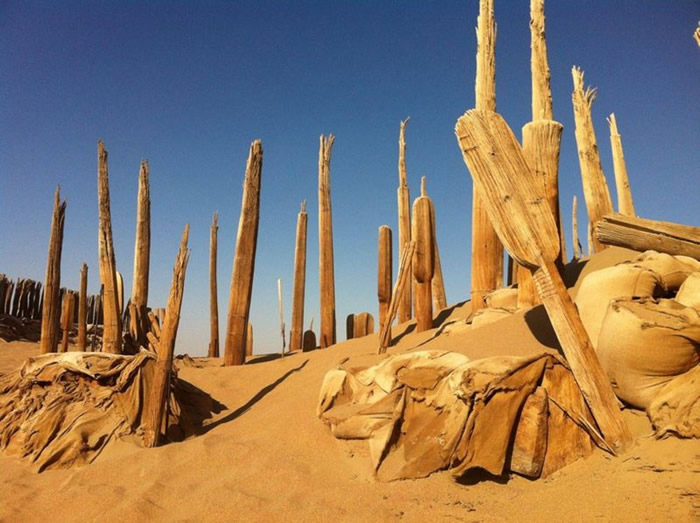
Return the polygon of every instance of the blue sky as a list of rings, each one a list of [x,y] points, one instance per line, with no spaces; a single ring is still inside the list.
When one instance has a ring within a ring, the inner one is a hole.
[[[289,326],[296,217],[301,200],[308,199],[309,237],[305,325],[314,317],[318,326],[317,167],[319,134],[336,134],[331,166],[338,332],[344,340],[346,314],[367,310],[376,315],[376,228],[387,223],[396,232],[397,145],[399,120],[411,115],[407,131],[407,168],[412,197],[418,195],[420,176],[425,175],[437,212],[437,229],[449,303],[468,299],[470,283],[470,208],[472,184],[453,135],[455,120],[474,104],[475,34],[478,1],[304,1],[255,1],[227,2],[0,2],[0,272],[43,280],[53,194],[58,183],[68,201],[61,283],[77,289],[81,262],[90,265],[90,291],[98,291],[97,254],[96,143],[102,137],[108,148],[116,260],[128,290],[131,286],[138,168],[142,157],[150,161],[152,206],[151,305],[164,306],[179,238],[185,223],[191,223],[189,263],[177,351],[204,355],[208,341],[208,240],[212,212],[219,211],[219,304],[223,339],[244,168],[250,142],[262,138],[264,152],[259,239],[251,312],[257,352],[279,351],[276,281],[283,279],[286,319]],[[697,192],[700,158],[700,49],[691,37],[700,17],[700,3],[692,1],[548,0],[546,12],[555,119],[565,124],[560,166],[560,190],[569,250],[571,197],[578,194],[580,233],[585,239],[585,215],[573,126],[571,66],[578,65],[586,72],[586,83],[600,89],[593,111],[603,167],[616,199],[606,115],[616,112],[637,211],[643,217],[700,224]],[[497,107],[517,134],[530,117],[528,1],[497,1]]]

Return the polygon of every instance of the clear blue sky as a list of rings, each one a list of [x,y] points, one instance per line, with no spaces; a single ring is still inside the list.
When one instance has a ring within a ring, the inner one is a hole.
[[[457,118],[474,104],[475,34],[478,1],[259,1],[220,2],[0,2],[0,272],[43,280],[53,194],[58,183],[68,201],[61,283],[77,289],[81,262],[90,265],[90,291],[98,291],[97,254],[96,143],[102,137],[108,148],[116,260],[130,292],[139,160],[147,158],[151,166],[152,235],[150,303],[164,306],[178,243],[185,222],[191,224],[189,263],[177,351],[204,355],[208,341],[208,240],[212,212],[219,211],[219,304],[223,336],[245,161],[251,140],[262,138],[264,150],[259,241],[251,311],[257,353],[280,350],[275,281],[282,277],[289,326],[296,215],[302,199],[309,200],[309,239],[305,325],[313,315],[318,326],[317,169],[318,136],[332,131],[336,136],[331,167],[338,329],[339,339],[345,339],[345,315],[367,309],[376,315],[377,226],[388,223],[396,233],[397,142],[399,121],[409,115],[407,169],[413,198],[424,174],[437,211],[437,228],[449,303],[467,299],[470,285],[470,208],[472,184],[452,132]],[[571,66],[582,66],[587,83],[600,89],[593,113],[604,170],[615,195],[606,115],[617,113],[637,212],[644,217],[699,224],[698,190],[700,158],[700,49],[691,37],[700,17],[698,1],[549,0],[545,9],[555,116],[565,127],[560,166],[560,186],[569,252],[571,197],[579,196],[581,235],[585,239],[585,213],[573,128]],[[528,1],[497,1],[497,106],[517,134],[530,117]]]

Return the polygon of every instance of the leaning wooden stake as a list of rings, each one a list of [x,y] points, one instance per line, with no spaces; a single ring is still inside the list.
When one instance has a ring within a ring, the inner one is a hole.
[[[379,305],[379,332],[383,331],[386,321],[391,298],[393,273],[392,275],[392,232],[390,227],[386,225],[379,226],[378,239],[378,280],[377,293]]]
[[[158,445],[164,414],[168,400],[169,393],[174,349],[179,322],[184,289],[186,270],[190,252],[187,248],[189,229],[189,225],[186,225],[183,234],[179,250],[173,270],[173,278],[167,304],[165,320],[162,325],[157,348],[157,358],[155,371],[151,387],[151,391],[145,416],[144,443],[146,447],[154,447]]]
[[[219,358],[219,326],[218,303],[217,272],[217,248],[218,226],[218,213],[215,212],[212,219],[210,234],[209,284],[210,286],[210,341],[208,351],[208,357],[214,358]]]
[[[118,294],[118,278],[114,250],[113,246],[108,173],[108,154],[101,139],[98,143],[98,192],[99,214],[99,234],[98,238],[99,254],[99,265],[100,279],[104,288],[103,295],[103,343],[102,348],[103,352],[119,354],[122,350],[121,307]]]
[[[487,294],[503,285],[503,247],[489,219],[485,206],[475,184],[473,189],[471,271],[471,308],[474,313],[485,305],[484,299]],[[495,70],[495,54],[496,26],[494,16],[493,0],[481,0],[477,25],[477,43],[475,97],[477,110],[496,111]]]
[[[573,67],[572,72],[574,87],[572,98],[575,120],[575,132],[585,200],[589,221],[592,228],[605,215],[613,211],[611,199],[605,176],[602,169],[591,113],[591,108],[596,96],[596,89],[588,88],[584,89],[584,74],[579,67]],[[606,247],[594,238],[592,246],[596,252]]]
[[[391,326],[396,316],[401,298],[407,287],[410,285],[409,280],[411,279],[410,270],[410,261],[413,257],[416,246],[415,240],[412,240],[401,255],[396,283],[393,290],[389,309],[383,329],[379,334],[379,343],[378,354],[384,354],[391,342]]]
[[[405,130],[410,117],[400,122],[398,172],[399,170],[399,185],[397,191],[398,215],[398,227],[399,257],[403,257],[403,252],[406,246],[411,240],[410,194],[409,188],[407,182],[406,162],[405,159],[406,151]],[[410,320],[412,316],[412,288],[409,287],[405,292],[399,304],[398,317],[398,322],[402,323]]]
[[[635,216],[635,212],[623,150],[621,138],[618,129],[615,115],[612,113],[607,120],[610,128],[610,136],[617,196],[618,210],[620,214],[631,216]]]
[[[56,188],[48,251],[46,272],[44,286],[44,296],[42,310],[40,349],[41,354],[56,352],[58,343],[58,338],[61,303],[59,299],[60,293],[60,275],[63,234],[65,218],[66,202],[60,200],[60,188]]]
[[[83,263],[81,269],[81,278],[79,299],[78,312],[78,327],[77,350],[82,352],[86,351],[87,343],[87,288],[88,268],[87,264]]]
[[[319,177],[318,182],[319,204],[319,258],[321,324],[320,331],[320,348],[326,348],[336,343],[336,318],[334,272],[334,263],[332,217],[330,186],[330,168],[331,152],[335,137],[331,133],[327,138],[321,134],[319,152]]]
[[[144,334],[147,330],[147,311],[149,276],[150,250],[151,227],[150,220],[150,205],[149,168],[147,160],[142,160],[139,173],[137,203],[137,216],[134,258],[134,270],[131,303],[134,307],[136,317],[132,321],[137,328],[137,332],[131,332],[132,337],[141,345],[147,346],[147,341]]]
[[[434,309],[441,310],[447,308],[447,301],[438,244],[437,239],[436,230],[435,207],[431,199],[430,211],[431,209],[431,216],[433,243],[434,267],[434,272],[432,280],[432,292]]]
[[[577,197],[575,194],[573,197],[572,212],[572,238],[574,254],[574,259],[576,260],[581,258],[582,254],[582,246],[579,239],[578,230],[577,205]]]
[[[301,208],[297,220],[294,271],[292,313],[289,350],[296,351],[303,349],[303,329],[305,290],[307,234],[308,216],[306,212],[306,201],[302,201]]]
[[[283,357],[285,352],[286,346],[286,328],[284,320],[283,306],[282,289],[282,284],[281,279],[277,279],[278,301],[279,314],[280,326],[280,332],[282,341],[281,350],[281,354]]]
[[[234,258],[233,271],[229,299],[227,327],[224,361],[224,365],[242,365],[245,361],[246,336],[250,309],[257,242],[259,215],[260,192],[263,151],[260,140],[256,140],[251,145],[246,167],[241,209]]]
[[[413,278],[416,282],[416,309],[415,314],[417,322],[417,332],[421,332],[432,328],[432,281],[434,273],[434,240],[432,235],[434,228],[432,221],[431,202],[425,193],[425,177],[421,184],[421,196],[414,201],[412,212],[412,237],[416,243],[416,247],[412,265]]]
[[[546,202],[538,198],[535,176],[530,169],[515,136],[500,115],[491,112],[471,110],[459,119],[455,130],[464,159],[473,178],[484,194],[489,214],[501,240],[518,262],[536,272],[534,278],[537,289],[573,374],[608,446],[614,453],[624,450],[633,439],[622,416],[610,383],[599,362],[576,309],[554,263],[559,254],[559,237],[556,224]]]

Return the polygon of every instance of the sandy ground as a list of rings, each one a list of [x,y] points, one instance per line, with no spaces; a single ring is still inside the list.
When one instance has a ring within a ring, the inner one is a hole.
[[[695,441],[672,439],[656,441],[644,412],[624,411],[637,439],[637,445],[617,459],[599,451],[543,480],[531,481],[517,476],[487,481],[477,475],[458,484],[449,473],[437,473],[426,479],[384,483],[373,480],[366,441],[337,441],[314,414],[324,373],[347,356],[362,363],[376,360],[376,334],[325,349],[237,367],[220,368],[214,360],[205,368],[184,367],[179,375],[204,390],[226,406],[195,438],[154,449],[142,449],[124,441],[111,446],[90,466],[36,474],[27,462],[0,455],[0,521],[70,520],[74,521],[199,520],[292,521],[423,521],[427,520],[486,521],[609,521],[700,521],[700,445]],[[401,338],[392,353],[419,348],[443,348],[462,352],[473,358],[501,354],[527,354],[545,349],[556,350],[556,342],[542,310],[535,309],[474,330],[455,323],[438,336],[437,329],[415,335],[410,324],[396,328],[394,335]],[[0,375],[13,369],[38,350],[35,343],[0,341]],[[468,303],[442,314],[443,325],[468,315]],[[594,264],[608,264],[612,259],[597,259]]]

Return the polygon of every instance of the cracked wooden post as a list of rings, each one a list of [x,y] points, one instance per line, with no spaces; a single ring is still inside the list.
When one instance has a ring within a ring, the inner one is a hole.
[[[224,359],[224,365],[242,365],[245,361],[247,327],[249,317],[254,271],[259,221],[259,214],[260,192],[263,151],[260,140],[256,140],[251,145],[246,167],[241,208],[234,258],[232,278],[229,297],[228,310],[227,330]]]
[[[416,309],[415,314],[417,322],[416,332],[421,332],[432,328],[432,283],[434,272],[434,247],[432,215],[431,209],[432,205],[425,192],[425,176],[421,183],[421,196],[414,201],[412,212],[412,237],[416,243],[415,253],[412,265],[413,277],[416,282]]]
[[[328,137],[320,136],[318,194],[319,192],[319,261],[320,283],[320,306],[321,310],[320,343],[320,348],[326,348],[336,343],[336,318],[334,272],[334,262],[330,178],[330,169],[331,151],[335,138],[331,133]]]
[[[74,293],[71,291],[66,291],[63,298],[62,317],[61,316],[62,330],[62,340],[59,352],[64,353],[68,351],[70,333],[73,324],[73,320],[75,297]]]
[[[485,306],[484,299],[487,294],[503,285],[503,247],[490,221],[484,204],[476,186],[473,186],[472,222],[471,279],[471,309],[474,313]],[[480,0],[477,24],[477,43],[475,97],[475,107],[480,110],[496,111],[495,70],[495,54],[496,26],[494,16],[493,0]]]
[[[88,313],[87,308],[87,288],[88,268],[87,264],[83,263],[81,269],[81,278],[79,299],[78,312],[78,327],[77,350],[82,352],[86,352],[87,342],[87,317]]]
[[[386,321],[390,303],[393,282],[392,249],[392,232],[390,227],[386,225],[379,226],[378,237],[378,280],[377,293],[379,305],[379,312],[378,316],[379,322],[379,332],[383,331]]]
[[[99,233],[98,237],[100,281],[103,286],[103,337],[102,352],[120,354],[122,349],[121,309],[118,294],[118,279],[115,256],[113,245],[108,174],[108,154],[102,140],[98,140],[98,193],[99,215]]]
[[[165,319],[161,326],[160,336],[158,341],[156,365],[152,383],[150,396],[145,414],[144,433],[144,443],[146,447],[154,447],[158,445],[160,434],[169,394],[173,357],[177,332],[179,324],[186,272],[190,252],[187,247],[188,243],[189,224],[185,226],[178,253],[173,270],[173,277],[166,309]]]
[[[303,331],[305,288],[306,264],[307,233],[308,217],[306,210],[306,201],[304,200],[301,204],[300,212],[298,214],[296,234],[294,269],[292,312],[289,351],[297,351],[303,349]]]
[[[582,246],[579,239],[578,230],[577,205],[577,197],[576,195],[573,196],[572,213],[572,239],[574,254],[574,260],[580,259],[582,255]]]
[[[407,177],[405,157],[406,151],[405,130],[410,117],[400,122],[399,149],[399,159],[398,163],[399,179],[399,185],[397,191],[398,210],[399,258],[401,258],[406,247],[411,239],[410,193],[407,181]],[[398,315],[398,322],[402,323],[410,320],[412,316],[412,288],[408,287],[405,291],[399,304]],[[408,269],[410,273],[410,265]]]
[[[435,206],[431,199],[430,201],[430,205],[432,229],[434,264],[434,272],[431,284],[432,285],[433,307],[439,311],[447,307],[447,302],[444,282],[438,245],[436,231]]]
[[[218,358],[220,354],[219,351],[219,326],[218,303],[217,272],[217,248],[218,226],[218,213],[215,212],[213,215],[210,233],[209,281],[210,299],[210,341],[208,349],[208,357],[213,358]]]
[[[147,160],[142,160],[139,173],[137,201],[137,217],[134,256],[134,273],[131,299],[136,315],[131,324],[136,326],[137,331],[131,333],[133,339],[143,346],[147,346],[148,340],[144,337],[148,329],[147,309],[149,280],[150,246],[151,236],[149,166]]]
[[[52,353],[57,351],[61,304],[59,300],[60,292],[60,277],[62,246],[65,217],[66,202],[60,200],[60,188],[56,188],[47,259],[47,265],[44,286],[44,296],[42,308],[41,325],[40,354]]]
[[[616,189],[617,194],[618,212],[623,215],[636,216],[631,191],[626,164],[624,157],[621,139],[618,129],[615,115],[612,113],[607,120],[609,125]]]
[[[575,120],[575,132],[583,187],[590,228],[595,227],[596,223],[605,215],[613,212],[612,203],[604,173],[601,166],[599,153],[591,113],[591,108],[596,96],[596,90],[589,87],[584,90],[584,74],[579,67],[572,67],[572,74],[574,86],[572,98]],[[607,247],[592,237],[592,246],[595,252],[602,250]],[[589,251],[589,255],[594,253]]]

